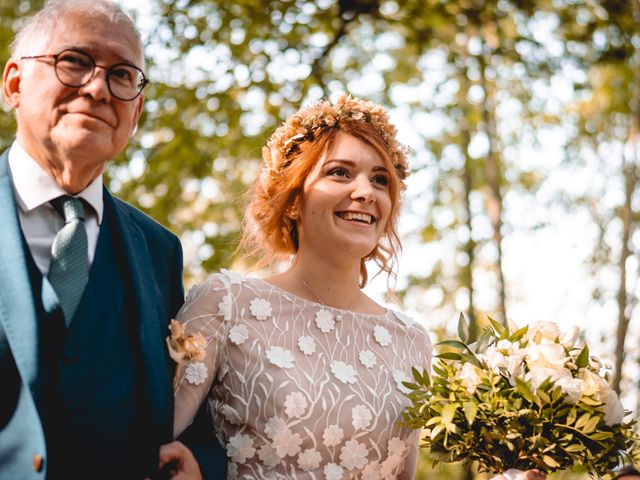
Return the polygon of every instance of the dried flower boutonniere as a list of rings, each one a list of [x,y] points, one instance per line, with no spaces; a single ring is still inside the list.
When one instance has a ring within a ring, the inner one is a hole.
[[[182,324],[172,319],[169,326],[171,334],[166,339],[167,344],[170,356],[176,363],[176,368],[174,378],[174,387],[177,385],[180,366],[185,362],[198,362],[204,360],[205,356],[206,340],[201,333],[191,334],[187,334]]]

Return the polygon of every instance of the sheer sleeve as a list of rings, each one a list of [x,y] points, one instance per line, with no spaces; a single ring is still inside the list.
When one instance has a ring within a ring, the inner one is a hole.
[[[180,435],[192,422],[200,406],[210,390],[219,368],[222,347],[222,343],[225,337],[225,316],[228,316],[224,306],[228,303],[229,293],[229,285],[218,275],[212,275],[207,281],[202,284],[194,286],[188,293],[185,303],[178,313],[176,320],[182,324],[186,334],[202,334],[206,341],[206,358],[200,362],[186,362],[181,365],[176,373],[176,382],[174,390],[175,402],[174,429],[174,437]]]

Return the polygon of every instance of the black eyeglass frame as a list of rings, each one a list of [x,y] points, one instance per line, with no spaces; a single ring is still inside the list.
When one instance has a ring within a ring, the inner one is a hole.
[[[80,88],[91,82],[95,77],[96,67],[104,69],[106,73],[106,83],[110,93],[113,97],[121,101],[132,101],[139,97],[143,90],[150,82],[146,77],[142,69],[134,65],[124,62],[114,64],[108,67],[97,64],[91,55],[83,51],[75,49],[65,49],[56,54],[45,54],[20,57],[20,60],[29,59],[33,59],[50,58],[54,59],[54,71],[58,80],[64,85],[71,88]],[[71,52],[83,55],[90,60],[92,67],[91,74],[85,82],[78,85],[74,84],[70,84],[61,80],[58,70],[58,64],[59,58],[66,52]],[[140,73],[142,81],[138,84],[137,93],[132,98],[124,98],[115,94],[112,90],[110,78],[116,68],[121,66],[125,66],[136,70]]]

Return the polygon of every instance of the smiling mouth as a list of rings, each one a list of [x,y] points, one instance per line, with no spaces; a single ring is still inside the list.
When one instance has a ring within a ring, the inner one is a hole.
[[[336,215],[340,218],[344,220],[349,221],[370,225],[376,222],[376,218],[373,216],[365,213],[347,212],[337,212]]]

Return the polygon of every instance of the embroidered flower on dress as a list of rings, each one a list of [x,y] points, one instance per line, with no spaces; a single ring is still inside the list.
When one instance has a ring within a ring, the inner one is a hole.
[[[380,473],[380,478],[386,480],[396,480],[396,470],[402,461],[402,457],[398,455],[393,454],[388,457],[382,463]]]
[[[323,434],[323,443],[328,447],[332,447],[338,445],[342,441],[343,437],[343,431],[337,424],[333,424],[325,428]]]
[[[314,353],[316,345],[314,338],[310,336],[300,336],[298,340],[298,346],[301,351],[306,355],[310,355]]]
[[[227,421],[234,425],[238,425],[242,423],[241,417],[237,411],[228,405],[223,405],[221,408],[221,412]]]
[[[258,457],[263,463],[266,467],[271,468],[278,464],[280,462],[280,458],[277,453],[276,449],[274,448],[272,444],[263,444],[258,451]]]
[[[357,430],[366,428],[370,425],[372,418],[372,414],[368,407],[364,405],[356,405],[352,410],[352,423],[353,427]]]
[[[272,445],[275,449],[277,454],[280,458],[284,458],[286,456],[294,456],[298,454],[302,440],[298,433],[294,433],[288,428],[284,429],[274,436]]]
[[[265,320],[272,315],[272,308],[271,304],[268,300],[261,298],[253,298],[250,303],[250,310],[253,316],[255,316],[257,320],[261,321]]]
[[[368,464],[361,472],[362,480],[379,480],[380,476],[381,464],[377,461],[373,461]]]
[[[335,326],[335,322],[332,313],[327,310],[323,309],[316,312],[315,319],[316,324],[319,329],[324,333],[328,333],[333,330]]]
[[[310,471],[319,468],[320,463],[322,459],[321,454],[317,450],[313,449],[306,449],[298,455],[297,464],[300,469],[304,471]]]
[[[185,375],[187,380],[190,384],[197,385],[204,383],[207,377],[208,373],[207,367],[204,363],[200,362],[190,363],[187,367],[185,371]]]
[[[228,280],[229,284],[241,284],[245,279],[245,278],[242,274],[228,270],[224,268],[220,270],[224,277]]]
[[[218,303],[218,315],[222,315],[226,321],[230,320],[231,316],[232,304],[232,297],[230,292],[222,297],[222,301]]]
[[[284,404],[285,406],[285,412],[289,418],[295,417],[299,418],[303,416],[306,410],[308,405],[307,400],[303,393],[299,392],[295,392],[286,396]]]
[[[285,421],[279,417],[273,416],[267,422],[264,429],[266,435],[271,439],[272,439],[281,432],[288,428]]]
[[[331,370],[335,377],[342,382],[352,384],[356,382],[357,372],[355,368],[341,361],[333,361],[331,364]]]
[[[367,457],[368,451],[365,445],[354,439],[347,441],[341,449],[340,457],[341,465],[350,471],[355,468],[360,469],[367,463]]]
[[[396,455],[403,456],[407,446],[404,440],[403,440],[398,437],[394,437],[389,440],[388,445],[388,449],[389,455]]]
[[[241,345],[243,343],[248,339],[249,335],[249,331],[246,325],[242,324],[238,324],[240,325],[235,325],[230,329],[229,334],[229,340],[237,345]]]
[[[233,463],[229,463],[227,469],[228,478],[232,479],[236,479],[238,474],[238,469],[237,464]]]
[[[394,311],[395,316],[402,321],[405,326],[409,327],[413,326],[414,322],[412,318],[404,313],[400,312],[396,312]]]
[[[266,354],[268,360],[273,364],[281,368],[289,369],[293,367],[293,362],[294,358],[292,352],[281,347],[276,346],[272,346],[267,349]]]
[[[405,386],[404,386],[402,382],[410,382],[411,380],[404,371],[396,370],[393,373],[393,377],[399,390],[404,393],[409,393],[411,390]]]
[[[227,454],[234,462],[242,464],[248,459],[253,457],[256,451],[253,447],[253,439],[247,435],[238,433],[230,438],[227,447]]]
[[[385,327],[378,325],[374,327],[374,336],[376,340],[380,345],[384,347],[388,346],[391,342],[392,338],[389,332]]]
[[[368,350],[364,350],[359,353],[359,359],[363,366],[370,369],[374,367],[376,364],[376,359],[375,355],[372,351]]]
[[[334,463],[328,463],[323,470],[326,480],[341,480],[343,473],[343,468],[338,465]]]

